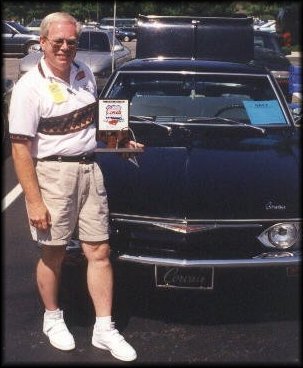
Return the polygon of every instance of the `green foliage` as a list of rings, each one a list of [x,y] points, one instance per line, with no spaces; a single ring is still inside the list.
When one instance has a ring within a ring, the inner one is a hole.
[[[184,1],[177,0],[173,2],[165,1],[153,1],[149,0],[131,1],[116,0],[116,13],[117,17],[136,17],[140,14],[147,15],[159,15],[176,16],[180,15],[187,16],[229,16],[239,12],[252,16],[256,16],[262,19],[274,19],[277,13],[279,8],[285,5],[295,5],[297,2],[286,2],[252,1],[254,2],[242,1],[238,2],[230,1],[217,2],[200,0]],[[50,13],[56,11],[65,11],[70,13],[80,21],[90,20],[97,21],[104,17],[113,16],[114,8],[114,0],[76,1],[57,1],[53,2],[43,1],[13,1],[5,0],[2,4],[2,19],[13,19],[21,21],[25,24],[29,23],[33,18],[41,18]]]
[[[49,13],[57,11],[61,11],[61,2],[54,2],[50,3],[33,1],[31,2],[27,1],[21,2],[16,1],[12,2],[3,1],[2,6],[2,19],[15,20],[24,23],[25,25],[29,23],[32,19],[36,18],[37,19],[45,17]]]

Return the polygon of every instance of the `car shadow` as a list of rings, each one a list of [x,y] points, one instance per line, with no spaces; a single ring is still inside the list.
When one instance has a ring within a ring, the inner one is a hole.
[[[232,279],[222,283],[215,291],[203,291],[167,289],[159,289],[154,287],[150,275],[143,275],[138,278],[138,274],[115,269],[115,282],[113,306],[113,317],[119,330],[123,331],[133,316],[163,321],[171,323],[215,325],[237,323],[254,323],[270,321],[293,320],[299,320],[300,316],[301,305],[298,280],[287,280],[283,283],[276,280],[266,280],[262,277],[245,280],[237,279]],[[95,320],[94,309],[86,286],[86,262],[83,258],[74,262],[66,262],[63,267],[60,297],[68,323],[80,326],[91,326]]]
[[[215,325],[221,324],[254,323],[272,321],[299,320],[301,303],[298,283],[291,279],[288,283],[265,287],[261,284],[256,282],[244,283],[240,281],[236,284],[227,283],[210,292],[175,290],[177,289],[156,289],[152,287],[142,288],[138,286],[120,289],[116,296],[117,318],[122,327],[128,323],[128,319],[135,315],[145,318],[150,318],[171,323]]]

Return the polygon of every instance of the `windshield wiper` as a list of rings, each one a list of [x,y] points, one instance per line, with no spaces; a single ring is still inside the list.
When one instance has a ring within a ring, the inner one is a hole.
[[[233,125],[242,126],[251,129],[257,130],[263,133],[264,135],[266,132],[267,131],[263,128],[248,124],[235,120],[227,118],[219,117],[192,117],[194,118],[189,118],[185,121],[188,123],[194,122],[201,123],[213,121],[220,121],[230,124],[228,125]]]
[[[130,115],[129,118],[131,122],[139,122],[156,125],[157,126],[166,129],[168,133],[168,135],[171,135],[172,131],[172,128],[168,126],[161,123],[158,123],[154,120],[156,120],[156,117],[154,116],[144,116],[134,115]]]

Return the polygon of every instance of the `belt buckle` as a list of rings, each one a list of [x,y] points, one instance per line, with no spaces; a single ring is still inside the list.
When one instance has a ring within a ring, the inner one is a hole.
[[[80,164],[85,164],[89,161],[88,160],[87,156],[84,155],[84,157],[83,155],[79,161]]]

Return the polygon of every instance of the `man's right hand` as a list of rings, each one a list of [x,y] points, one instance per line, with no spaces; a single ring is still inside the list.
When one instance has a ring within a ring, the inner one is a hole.
[[[42,198],[39,186],[34,163],[31,153],[31,141],[26,139],[22,140],[12,140],[12,156],[17,176],[24,192],[27,206],[27,210],[30,224],[40,230],[47,230],[50,225],[51,227],[51,216]]]
[[[33,226],[39,230],[46,231],[51,225],[51,216],[48,210],[42,201],[41,204],[37,205],[35,204],[31,204],[27,203],[27,208],[29,220],[30,225]]]

